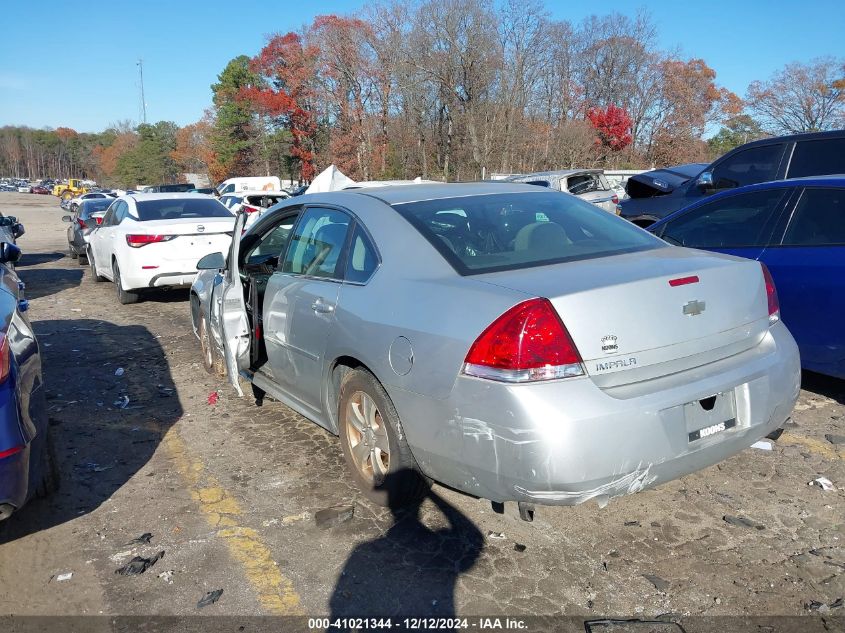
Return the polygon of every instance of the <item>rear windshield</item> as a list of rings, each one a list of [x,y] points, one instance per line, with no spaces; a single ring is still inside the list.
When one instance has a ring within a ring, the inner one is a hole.
[[[114,199],[108,198],[106,199],[94,199],[83,201],[81,207],[80,214],[83,218],[87,217],[92,213],[106,210],[114,201]]]
[[[193,198],[175,199],[166,199],[137,201],[139,220],[144,221],[188,218],[211,217],[226,217],[231,218],[232,214],[221,204],[216,200],[209,198]]]
[[[663,243],[624,220],[570,195],[554,192],[494,194],[432,200],[393,205],[447,260],[462,275],[509,270],[606,256],[663,247]]]

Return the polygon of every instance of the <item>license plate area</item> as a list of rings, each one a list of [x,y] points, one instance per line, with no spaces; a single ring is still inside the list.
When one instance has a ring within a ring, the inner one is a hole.
[[[736,413],[736,393],[732,390],[727,392],[722,392],[706,398],[685,404],[683,408],[689,444],[720,434],[737,426]]]

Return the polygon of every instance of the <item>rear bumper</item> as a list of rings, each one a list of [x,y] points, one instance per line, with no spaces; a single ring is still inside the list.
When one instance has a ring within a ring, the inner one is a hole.
[[[574,505],[592,499],[604,499],[640,491],[712,465],[744,449],[783,424],[791,412],[800,390],[800,366],[797,346],[785,326],[777,322],[755,349],[664,379],[652,380],[654,389],[641,390],[646,394],[625,398],[611,396],[585,377],[527,385],[509,385],[460,376],[449,398],[443,401],[389,388],[413,452],[422,470],[430,477],[471,494],[496,501],[518,500],[548,505]],[[731,391],[736,397],[736,427],[690,443],[683,404]]]
[[[157,269],[146,270],[125,271],[121,266],[121,279],[126,290],[133,290],[145,288],[182,287],[187,287],[191,286],[197,274],[196,270],[192,271],[180,270],[167,270],[162,267]]]
[[[9,516],[11,510],[16,510],[23,506],[26,500],[28,492],[29,463],[31,443],[20,452],[0,460],[0,520],[3,515]],[[2,506],[8,506],[3,510]]]

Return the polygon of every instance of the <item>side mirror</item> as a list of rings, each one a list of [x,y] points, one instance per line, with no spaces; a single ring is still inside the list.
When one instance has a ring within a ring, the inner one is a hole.
[[[65,215],[61,217],[62,222],[68,222],[66,223],[72,222],[72,217],[69,215]]]
[[[18,223],[18,219],[14,216],[6,216],[13,224]]]
[[[713,175],[711,171],[706,171],[701,173],[697,179],[695,184],[699,189],[704,190],[713,189]]]
[[[0,263],[6,264],[11,263],[13,264],[19,261],[21,254],[20,248],[15,245],[8,242],[0,242]]]
[[[225,258],[222,252],[216,252],[207,255],[200,259],[196,266],[197,270],[220,270],[225,268],[226,264]]]
[[[24,226],[20,223],[15,223],[13,226],[13,234],[16,239],[22,236],[25,232]]]

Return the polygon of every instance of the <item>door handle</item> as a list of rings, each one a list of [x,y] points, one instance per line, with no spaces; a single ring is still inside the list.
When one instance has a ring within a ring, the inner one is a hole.
[[[313,304],[312,302],[311,307],[316,313],[327,314],[332,313],[335,308],[334,306],[329,304],[323,303],[321,299],[317,299]]]

